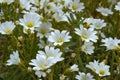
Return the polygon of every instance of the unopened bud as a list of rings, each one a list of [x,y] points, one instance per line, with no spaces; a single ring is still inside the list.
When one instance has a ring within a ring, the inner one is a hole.
[[[32,68],[30,67],[28,67],[28,72],[32,73],[30,72],[32,72]]]
[[[76,53],[72,53],[71,56],[73,59],[76,55]]]

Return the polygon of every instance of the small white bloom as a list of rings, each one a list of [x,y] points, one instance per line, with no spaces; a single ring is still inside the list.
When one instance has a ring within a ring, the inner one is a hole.
[[[0,3],[5,3],[10,4],[15,1],[13,0],[0,0]]]
[[[44,2],[44,7],[45,13],[57,12],[55,11],[58,9],[55,3],[53,2],[46,2],[48,1]],[[61,10],[60,9],[60,11],[61,11]]]
[[[60,52],[60,49],[54,49],[54,47],[50,47],[46,46],[45,48],[45,52],[41,51],[39,51],[37,52],[41,55],[45,55],[47,58],[51,58],[50,57],[54,59],[54,63],[58,63],[56,62],[61,61],[65,58],[60,57],[62,56],[62,52]]]
[[[45,48],[46,44],[48,46],[54,46],[52,43],[47,40],[47,41],[40,39],[39,42],[38,47],[39,45],[40,50],[41,49]]]
[[[11,34],[13,30],[15,27],[14,23],[11,21],[7,21],[1,24],[0,25],[0,33],[3,34]]]
[[[84,42],[84,45],[82,45],[82,51],[86,53],[86,54],[90,54],[90,56],[93,52],[94,54],[94,48],[96,47],[94,47],[92,42]]]
[[[120,11],[120,2],[118,2],[116,6],[115,4],[115,10],[116,10]]]
[[[106,37],[104,33],[100,31],[101,32],[99,32],[102,38],[106,38]]]
[[[98,33],[91,28],[87,29],[82,27],[84,26],[80,25],[80,29],[76,28],[75,29],[75,33],[80,36],[82,37],[80,38],[84,41],[89,42],[90,41],[97,42],[98,37],[97,36],[96,34]]]
[[[104,64],[104,62],[100,62],[100,64],[98,61],[94,60],[94,62],[89,62],[89,65],[86,65],[86,67],[92,70],[100,76],[105,76],[110,75],[110,74],[109,70],[110,66]]]
[[[39,27],[41,22],[40,23],[40,18],[41,16],[40,15],[36,13],[30,13],[32,12],[24,14],[23,18],[19,20],[20,22],[18,23],[24,27],[24,31],[26,33],[25,29],[26,30],[30,29],[32,33],[34,31],[35,27]]]
[[[46,75],[46,73],[50,73],[51,71],[52,70],[48,69],[56,63],[63,60],[64,58],[61,57],[62,53],[61,51],[60,53],[60,49],[54,49],[54,47],[50,47],[46,46],[45,48],[45,52],[43,51],[38,51],[38,54],[36,55],[36,59],[32,59],[30,63],[29,64],[34,66],[33,69],[33,70],[37,71],[34,73],[39,77],[43,76],[44,78]]]
[[[69,36],[69,32],[68,32],[64,30],[61,32],[58,30],[53,31],[55,32],[51,32],[51,33],[48,38],[48,39],[50,42],[54,42],[54,45],[61,45],[65,42],[69,42],[71,38],[71,36]]]
[[[52,26],[53,25],[49,22],[45,22],[39,25],[41,26],[39,28],[38,26],[35,30],[37,31],[37,36],[41,38],[43,38],[43,36],[47,37],[49,34],[50,30]]]
[[[96,80],[92,77],[94,76],[89,73],[86,74],[82,72],[81,73],[80,71],[78,76],[77,74],[75,78],[78,80]]]
[[[105,43],[101,45],[104,46],[106,46],[107,50],[116,49],[118,49],[119,48],[120,40],[116,38],[112,39],[114,38],[109,37],[109,38],[102,39],[102,42]]]
[[[94,18],[90,17],[91,18],[85,18],[83,22],[86,23],[91,24],[93,22]]]
[[[46,72],[40,71],[35,71],[35,75],[37,75],[37,77],[41,78],[42,77],[46,77]]]
[[[29,11],[34,13],[37,12],[37,7],[30,7],[30,10]]]
[[[85,66],[88,68],[94,71],[96,71],[96,67],[98,67],[99,63],[98,61],[94,60],[94,62],[89,62],[89,64]]]
[[[61,3],[63,7],[68,7],[70,3],[71,5],[72,1],[73,0],[60,0],[61,2],[59,3]]]
[[[114,0],[109,0],[107,1],[113,4],[114,4],[118,1]]]
[[[78,65],[75,64],[71,66],[70,69],[72,72],[77,71],[79,70]]]
[[[43,77],[46,77],[47,73],[50,73],[52,71],[49,69],[46,71],[35,71],[35,76],[36,74],[39,78]]]
[[[97,8],[96,10],[102,14],[104,16],[108,16],[109,14],[113,14],[113,13],[110,9],[101,7]]]
[[[110,66],[104,64],[104,62],[99,63],[99,65],[100,66],[96,67],[96,73],[100,76],[105,76],[110,75],[110,74],[109,70]]]
[[[88,27],[94,22],[94,18],[87,18],[83,21],[86,25],[86,27]]]
[[[29,0],[20,0],[20,7],[23,9],[29,10],[32,5],[31,5]]]
[[[70,5],[71,6],[67,8],[71,9],[73,12],[78,11],[76,12],[81,11],[85,8],[83,3],[80,2],[80,0],[73,0]]]
[[[93,23],[92,21],[92,26],[96,29],[101,29],[106,26],[106,23],[104,23],[104,20],[98,19],[94,19]]]
[[[13,64],[18,65],[20,63],[20,59],[19,56],[18,51],[14,52],[13,50],[13,54],[10,55],[10,59],[8,61],[7,59],[7,64],[5,64],[10,66],[11,65],[15,65]]]
[[[38,48],[44,48],[46,45],[44,40],[40,39],[39,42],[38,46],[40,47]]]
[[[65,13],[67,17],[67,20],[66,20],[69,24],[71,20],[72,22],[72,18],[70,16],[71,13],[67,12],[68,13]],[[78,17],[74,14],[72,14],[73,19],[76,20],[77,18]],[[70,20],[68,20],[69,17]]]
[[[56,13],[52,15],[52,18],[56,20],[57,22],[64,21],[68,21],[67,14],[63,13],[65,12],[61,12],[57,13],[56,11]]]
[[[30,63],[29,64],[34,66],[33,69],[34,70],[45,70],[51,67],[54,63],[53,61],[55,60],[52,58],[48,58],[44,55],[38,54],[36,55],[36,59],[32,59]]]

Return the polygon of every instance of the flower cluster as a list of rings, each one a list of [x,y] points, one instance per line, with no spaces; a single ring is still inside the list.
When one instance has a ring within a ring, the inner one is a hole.
[[[94,60],[94,62],[89,62],[89,65],[86,65],[87,68],[89,68],[94,71],[100,76],[105,76],[110,75],[110,74],[109,70],[110,66],[104,64],[104,62],[99,63],[98,61]]]
[[[61,53],[59,49],[54,49],[54,47],[50,47],[46,46],[45,48],[45,52],[41,51],[38,51],[38,54],[36,55],[36,59],[32,59],[30,63],[29,64],[34,66],[33,69],[34,71],[35,69],[35,74],[39,77],[43,76],[44,78],[46,75],[46,73],[44,72],[50,73],[50,69],[49,68],[58,62],[63,60],[64,58],[61,57],[62,53],[62,51]]]

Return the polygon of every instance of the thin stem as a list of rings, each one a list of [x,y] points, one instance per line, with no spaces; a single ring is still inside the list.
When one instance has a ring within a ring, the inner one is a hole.
[[[54,66],[52,66],[51,69],[51,71],[48,77],[48,80],[53,80],[54,68]]]

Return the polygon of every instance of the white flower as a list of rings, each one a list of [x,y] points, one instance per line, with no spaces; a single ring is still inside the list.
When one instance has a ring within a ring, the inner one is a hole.
[[[23,9],[29,10],[32,5],[31,5],[29,0],[20,0],[20,7]]]
[[[36,57],[36,59],[32,59],[30,63],[29,64],[34,66],[33,69],[34,70],[45,70],[51,67],[54,63],[54,61],[53,63],[54,59],[50,57],[51,58],[47,58],[45,55],[37,54]]]
[[[120,2],[118,2],[116,6],[115,4],[115,9],[119,11],[120,11]]]
[[[76,11],[78,11],[76,12],[81,11],[85,8],[83,3],[80,2],[80,0],[74,0],[74,2],[73,0],[71,4],[70,2],[70,7],[67,8],[71,9],[74,13]]]
[[[35,71],[35,76],[36,74],[39,78],[43,77],[46,77],[46,74],[51,72],[51,70],[49,69],[46,71]]]
[[[38,46],[40,47],[38,48],[44,48],[46,45],[44,40],[40,39],[39,42]]]
[[[46,73],[41,71],[35,71],[35,75],[37,75],[40,79],[43,75],[43,77],[46,77]]]
[[[99,35],[100,34],[102,38],[106,38],[105,34],[103,32],[99,31]]]
[[[94,48],[96,47],[94,47],[92,42],[84,42],[84,45],[82,45],[82,51],[86,53],[86,54],[90,54],[90,56],[93,52],[94,54]]]
[[[115,49],[119,49],[120,47],[119,48],[120,40],[116,38],[114,38],[114,39],[110,37],[108,38],[102,39],[102,42],[105,43],[101,45],[104,46],[108,47],[107,48],[107,50]]]
[[[107,1],[113,4],[117,3],[116,2],[116,0],[109,0]]]
[[[30,63],[29,64],[34,66],[33,69],[34,71],[35,69],[35,74],[39,77],[43,76],[44,78],[46,75],[46,73],[50,73],[50,71],[52,70],[48,69],[56,63],[63,60],[64,58],[61,57],[62,53],[61,51],[60,53],[60,49],[54,49],[54,47],[50,47],[46,46],[45,48],[45,52],[41,51],[38,51],[38,54],[36,55],[36,59],[32,59]]]
[[[84,41],[89,42],[90,41],[97,42],[98,37],[97,36],[96,34],[98,33],[91,28],[87,29],[82,27],[84,26],[80,25],[80,29],[76,28],[75,29],[75,33],[80,36],[82,37],[80,38]]]
[[[52,15],[52,19],[53,17],[57,22],[64,21],[68,21],[67,14],[63,13],[65,12],[61,12],[57,13],[56,11],[56,13]]]
[[[45,52],[41,51],[38,51],[39,54],[42,55],[46,56],[48,58],[53,58],[55,60],[53,62],[54,64],[58,62],[58,61],[62,61],[64,58],[61,57],[62,53],[61,51],[60,53],[60,49],[54,49],[54,47],[50,47],[46,46],[45,48]]]
[[[19,56],[18,51],[14,52],[13,50],[13,54],[10,55],[10,59],[8,61],[7,59],[7,64],[5,65],[9,65],[9,66],[14,64],[17,65],[20,63],[20,59]]]
[[[105,76],[110,75],[110,74],[109,70],[110,66],[104,64],[104,62],[100,62],[99,64],[99,62],[94,60],[94,62],[89,62],[89,65],[86,65],[86,67],[92,70],[100,76]]]
[[[94,18],[85,18],[87,19],[83,19],[85,20],[83,21],[86,25],[86,27],[88,27],[94,22]]]
[[[78,71],[79,70],[78,65],[75,64],[71,66],[70,69],[73,73],[73,71]]]
[[[109,14],[113,14],[113,13],[110,9],[101,7],[97,8],[96,10],[102,14],[104,16],[108,16]]]
[[[13,0],[0,0],[0,3],[5,3],[10,4],[15,1]]]
[[[58,30],[53,31],[55,32],[51,32],[51,33],[48,38],[48,39],[50,42],[54,42],[54,45],[61,45],[65,42],[69,42],[71,38],[71,36],[69,36],[69,32],[68,32],[64,30],[61,32]]]
[[[15,27],[14,23],[11,21],[7,21],[1,24],[0,25],[0,33],[3,34],[11,34],[13,30]]]
[[[67,18],[67,20],[65,20],[69,23],[71,23],[69,22],[73,20],[72,19],[70,15],[71,15],[71,13],[68,12],[64,14],[67,14],[65,15]],[[74,14],[73,13],[72,16],[75,21],[77,18],[78,17]],[[70,20],[68,20],[69,17]]]
[[[45,22],[41,24],[40,23],[40,27],[38,27],[35,29],[37,32],[37,36],[40,36],[38,37],[43,38],[43,36],[47,37],[49,34],[50,30],[52,26],[53,25],[49,22]]]
[[[94,60],[94,62],[89,62],[89,64],[85,66],[88,68],[94,71],[96,71],[96,67],[98,67],[99,63],[98,61]]]
[[[109,70],[110,66],[104,64],[104,62],[99,63],[99,66],[97,67],[95,72],[100,76],[105,76],[110,75],[110,74]]]
[[[96,29],[101,29],[106,26],[106,23],[104,23],[104,20],[98,19],[94,19],[93,23],[92,21],[92,26]]]
[[[29,11],[34,13],[37,12],[37,7],[30,7],[30,10]]]
[[[91,74],[89,73],[86,74],[82,72],[81,73],[80,71],[78,76],[77,74],[75,78],[78,80],[95,80]]]
[[[44,2],[44,7],[45,13],[56,12],[57,8],[56,4],[53,2],[46,2],[48,1]]]
[[[63,7],[68,7],[70,3],[71,5],[72,1],[73,0],[61,0],[61,3]]]
[[[33,13],[29,12],[31,13],[26,13],[23,17],[23,19],[18,20],[21,22],[19,24],[23,26],[24,27],[24,31],[26,34],[26,30],[30,29],[33,34],[33,32],[35,27],[39,27],[41,22],[40,23],[40,18],[41,16],[36,13]]]

